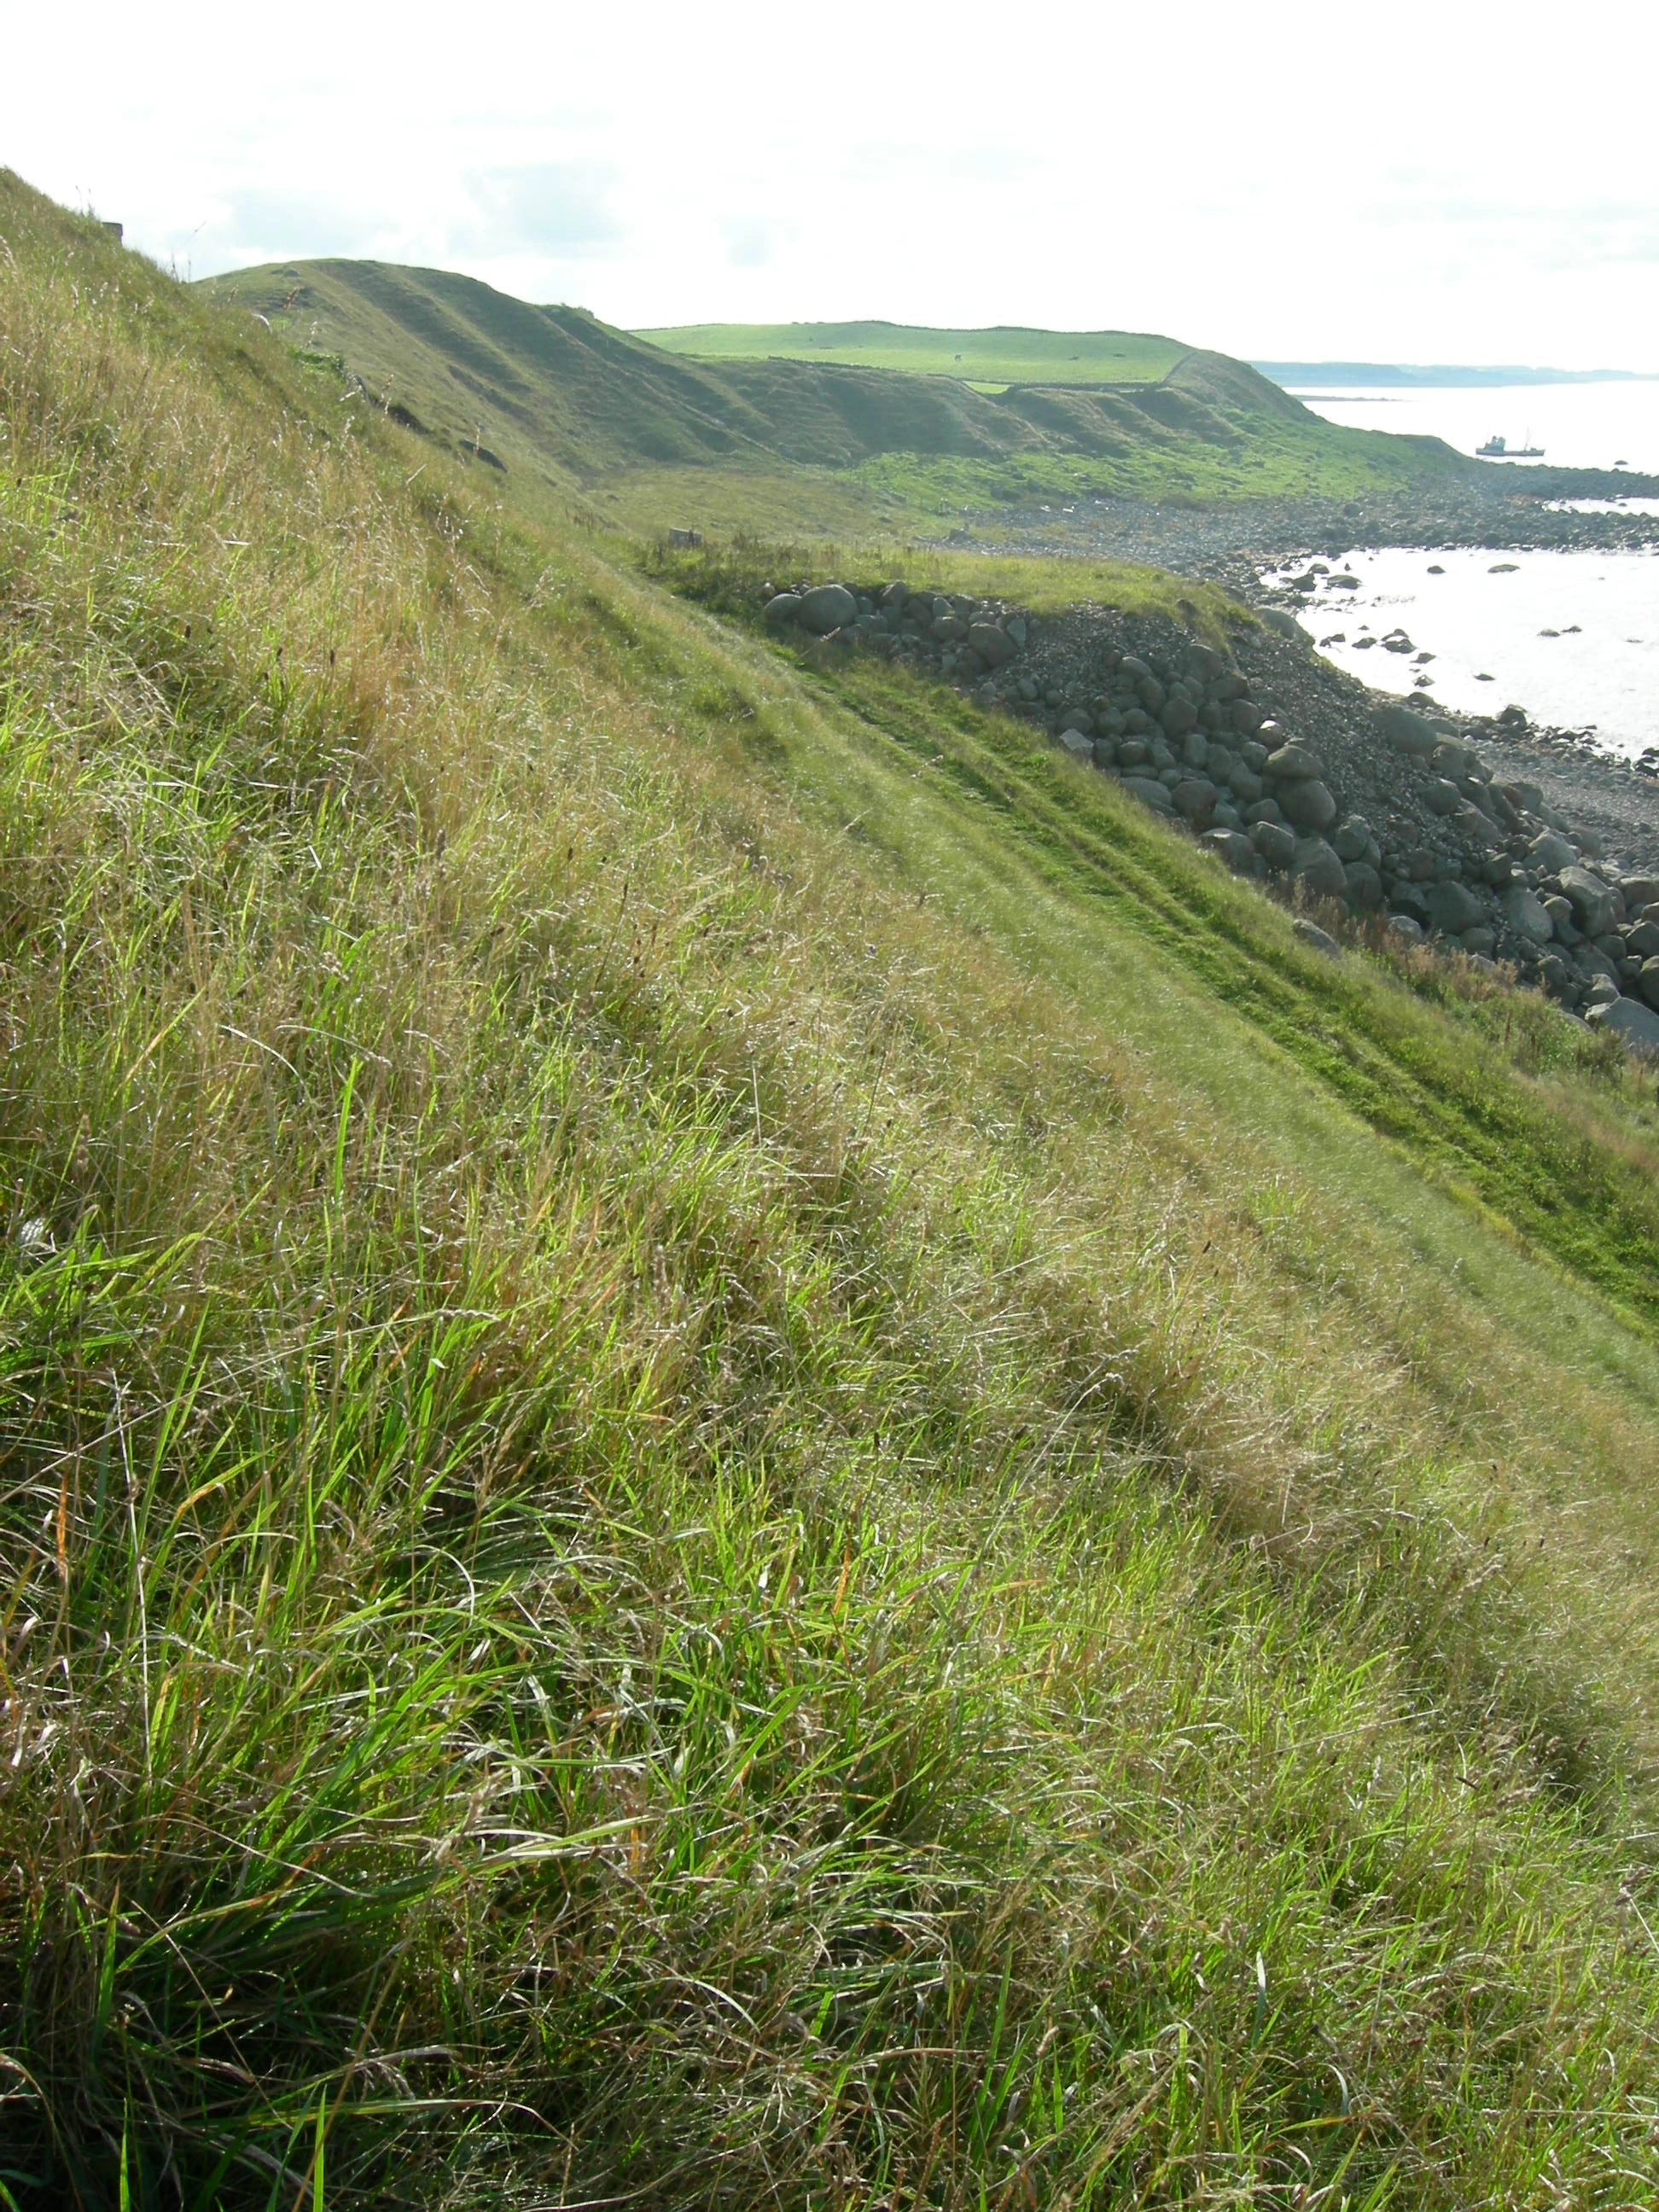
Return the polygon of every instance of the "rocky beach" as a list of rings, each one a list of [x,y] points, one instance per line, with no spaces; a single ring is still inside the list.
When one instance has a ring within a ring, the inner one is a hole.
[[[1511,973],[1638,1049],[1659,1051],[1659,786],[1559,733],[1534,730],[1518,708],[1477,719],[1384,697],[1316,657],[1291,612],[1268,605],[1227,653],[1198,641],[1173,622],[1085,605],[1046,618],[1007,604],[935,592],[890,578],[763,588],[763,620],[820,659],[861,650],[951,684],[986,708],[1018,715],[1083,765],[1116,780],[1144,806],[1204,842],[1226,867],[1261,878],[1307,915],[1323,942],[1346,926],[1380,922],[1396,938]]]

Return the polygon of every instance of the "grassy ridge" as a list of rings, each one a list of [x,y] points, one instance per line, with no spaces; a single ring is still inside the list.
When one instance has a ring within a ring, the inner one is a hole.
[[[529,306],[463,276],[371,263],[320,261],[238,271],[203,287],[211,297],[259,317],[325,375],[344,365],[383,405],[446,453],[514,477],[518,496],[539,496],[580,519],[645,532],[678,520],[726,530],[842,528],[857,535],[938,532],[941,514],[1017,504],[1113,496],[1214,500],[1393,490],[1466,465],[1439,443],[1336,428],[1237,361],[1175,347],[1156,376],[1120,385],[1024,385],[991,397],[951,374],[742,354],[696,360],[608,327],[578,308]]]
[[[1238,1097],[1243,1024],[1146,929],[1139,972],[1105,971],[1106,922],[1052,835],[939,777],[885,726],[894,705],[804,679],[758,642],[527,522],[286,351],[1,179],[0,371],[7,1232],[0,1268],[8,1565],[0,2179],[19,2203],[1111,2203],[1637,2201],[1654,2189],[1651,1903],[1620,1788],[1642,1786],[1641,1716],[1595,1678],[1595,1590],[1449,1479],[1474,1416],[1519,1494],[1560,1418],[1598,1468],[1652,1443],[1643,1340],[1579,1301],[1614,1383],[1541,1366],[1518,1398],[1530,1261],[1447,1330],[1443,1353],[1492,1352],[1456,1387],[1383,1329],[1378,1181],[1428,1240],[1467,1219],[1277,1053]],[[1204,1085],[1228,1079],[1261,1154],[1217,1146]],[[1634,1115],[1604,1085],[1563,1069],[1562,1112]]]
[[[1062,332],[1012,327],[951,330],[868,322],[769,325],[714,324],[644,330],[635,334],[667,351],[707,359],[761,359],[776,357],[890,368],[913,374],[945,376],[996,386],[1023,383],[1090,386],[1156,382],[1168,374],[1188,349],[1159,336],[1115,331]]]

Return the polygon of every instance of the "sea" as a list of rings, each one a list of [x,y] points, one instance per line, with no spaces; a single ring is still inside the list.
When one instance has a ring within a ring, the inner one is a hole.
[[[1606,750],[1633,759],[1659,744],[1659,551],[1359,548],[1328,562],[1333,574],[1355,577],[1358,588],[1345,588],[1325,579],[1297,619],[1327,657],[1380,690],[1423,695],[1463,711],[1491,713],[1515,702],[1539,724],[1591,732]],[[1296,395],[1326,418],[1353,426],[1438,436],[1468,454],[1492,436],[1543,447],[1544,464],[1659,473],[1659,379],[1592,384],[1378,390],[1304,389]],[[1634,498],[1564,503],[1587,512],[1620,511],[1659,517],[1659,500]]]

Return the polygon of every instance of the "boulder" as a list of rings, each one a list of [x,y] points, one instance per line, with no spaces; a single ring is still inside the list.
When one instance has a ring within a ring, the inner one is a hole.
[[[810,589],[799,600],[799,619],[805,627],[821,635],[849,624],[858,617],[858,603],[853,592],[840,583],[827,583]]]
[[[940,644],[966,641],[969,627],[967,621],[952,609],[947,608],[945,611],[935,615],[931,628],[931,635]]]
[[[1283,784],[1279,793],[1279,805],[1291,823],[1309,831],[1322,832],[1334,822],[1338,811],[1334,799],[1324,782],[1316,778],[1298,778]]]
[[[1461,794],[1455,785],[1446,778],[1433,778],[1423,787],[1421,797],[1425,810],[1432,816],[1445,817],[1455,813],[1463,804]]]
[[[1186,658],[1186,665],[1188,672],[1206,685],[1221,678],[1225,672],[1225,663],[1221,654],[1210,647],[1194,641],[1188,648]]]
[[[1213,853],[1233,872],[1248,874],[1253,872],[1256,858],[1255,850],[1249,837],[1235,830],[1218,828],[1209,831],[1202,840],[1205,848]]]
[[[1587,936],[1597,937],[1613,927],[1617,918],[1616,893],[1602,879],[1580,866],[1568,865],[1559,871],[1562,894],[1571,904],[1576,922]]]
[[[1354,861],[1364,859],[1373,841],[1370,825],[1361,817],[1350,815],[1335,830],[1331,840],[1334,848],[1345,861]]]
[[[1173,816],[1174,810],[1168,790],[1160,781],[1140,775],[1132,775],[1123,777],[1123,788],[1148,807],[1159,813]]]
[[[1650,957],[1644,961],[1638,979],[1638,988],[1640,996],[1651,1006],[1659,1009],[1659,957]]]
[[[1659,1054],[1659,1013],[1630,998],[1620,997],[1592,1008],[1586,1018],[1594,1027],[1610,1031],[1620,1036],[1629,1048],[1646,1054]]]
[[[901,613],[911,596],[908,586],[902,580],[895,580],[887,584],[880,592],[878,603],[884,609]]]
[[[1062,709],[1060,715],[1058,726],[1062,732],[1068,729],[1076,730],[1091,737],[1095,734],[1095,725],[1092,718],[1086,709],[1074,705]]]
[[[1280,872],[1290,866],[1296,853],[1297,841],[1292,832],[1282,825],[1267,821],[1258,821],[1249,832],[1251,844],[1270,868]]]
[[[1644,917],[1628,930],[1626,935],[1626,943],[1630,955],[1641,960],[1659,955],[1659,921],[1650,920]]]
[[[1185,776],[1176,782],[1170,793],[1176,811],[1194,828],[1206,828],[1210,823],[1218,794],[1217,787],[1206,777]]]
[[[1505,921],[1517,934],[1533,944],[1548,943],[1553,933],[1553,923],[1542,902],[1522,883],[1514,883],[1503,895],[1501,904]]]
[[[1180,757],[1183,765],[1198,771],[1209,770],[1212,782],[1227,780],[1218,775],[1216,766],[1212,764],[1210,744],[1200,732],[1194,730],[1184,737],[1181,744]]]
[[[785,592],[775,595],[764,606],[764,618],[769,625],[781,628],[795,621],[800,613],[802,600],[798,594]]]
[[[1431,928],[1448,935],[1461,938],[1464,930],[1481,926],[1486,920],[1486,912],[1480,901],[1462,884],[1454,881],[1427,885],[1423,895]]]
[[[1298,744],[1287,742],[1268,755],[1265,772],[1271,777],[1290,780],[1316,779],[1322,775],[1322,764],[1316,756]]]
[[[1058,732],[1058,743],[1075,758],[1080,761],[1093,763],[1093,739],[1075,728],[1067,727]]]
[[[1260,728],[1262,718],[1260,709],[1252,701],[1239,697],[1232,702],[1231,711],[1232,727],[1240,737],[1253,738]]]
[[[1380,875],[1370,864],[1363,860],[1345,862],[1346,890],[1344,895],[1352,907],[1359,911],[1371,911],[1382,903],[1382,890]]]
[[[994,623],[981,622],[970,623],[968,631],[968,643],[979,655],[987,668],[994,670],[1004,665],[1014,657],[1015,648],[1006,632]]]
[[[1329,933],[1305,917],[1299,917],[1292,922],[1293,933],[1309,947],[1328,957],[1336,958],[1340,957],[1340,945]]]
[[[1197,727],[1198,715],[1195,708],[1183,692],[1175,691],[1169,696],[1158,714],[1165,733],[1174,739],[1179,739]]]
[[[1285,610],[1268,607],[1257,610],[1257,617],[1262,625],[1279,635],[1292,641],[1300,641],[1305,635],[1293,616]]]
[[[1016,615],[1008,619],[1006,626],[1007,634],[1016,648],[1023,650],[1027,641],[1028,632],[1026,622],[1024,617]]]
[[[1578,857],[1577,850],[1565,837],[1553,830],[1546,830],[1533,839],[1528,849],[1529,857],[1534,866],[1546,873],[1553,874],[1576,863]]]
[[[1620,878],[1620,887],[1628,912],[1639,915],[1647,906],[1659,902],[1659,878],[1650,876],[1626,876]]]
[[[1312,836],[1295,841],[1291,872],[1293,882],[1303,884],[1314,896],[1344,898],[1346,892],[1346,873],[1345,866],[1330,845],[1321,836]]]
[[[1431,760],[1440,740],[1439,733],[1425,718],[1400,703],[1392,702],[1378,710],[1375,725],[1387,743],[1399,754]]]
[[[1395,938],[1407,944],[1418,944],[1423,942],[1425,933],[1421,923],[1409,914],[1395,912],[1388,916],[1388,928]]]

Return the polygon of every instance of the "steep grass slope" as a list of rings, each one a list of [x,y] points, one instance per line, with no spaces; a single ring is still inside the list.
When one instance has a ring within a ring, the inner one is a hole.
[[[590,502],[600,514],[635,526],[655,520],[675,496],[702,520],[811,524],[829,507],[832,527],[851,520],[864,532],[933,520],[941,507],[1026,500],[1058,489],[1227,498],[1297,490],[1352,491],[1396,484],[1461,465],[1443,447],[1334,428],[1241,363],[1169,345],[1158,378],[1138,375],[1118,386],[1024,384],[988,396],[952,374],[915,374],[902,365],[859,366],[769,355],[757,339],[744,358],[733,331],[721,359],[693,360],[610,328],[577,308],[528,307],[466,276],[368,263],[322,260],[241,271],[206,284],[210,295],[259,316],[329,373],[337,356],[383,404],[447,449]]]
[[[0,817],[8,1213],[0,1262],[5,1760],[0,1790],[0,2180],[18,2204],[1522,2205],[1641,2203],[1658,2189],[1646,1553],[1603,1563],[1574,1543],[1655,1443],[1653,1347],[1589,1282],[1385,1140],[1255,1016],[1247,975],[1324,1004],[1282,921],[1154,830],[1073,808],[1079,790],[924,695],[860,695],[799,671],[744,630],[544,532],[287,349],[0,176]],[[1649,1108],[1615,1073],[1562,1062],[1535,1078],[1534,1113],[1600,1159],[1650,1141]],[[1449,1053],[1471,1033],[1376,975],[1352,1000]],[[1234,970],[1210,975],[1176,940],[1196,931]]]

